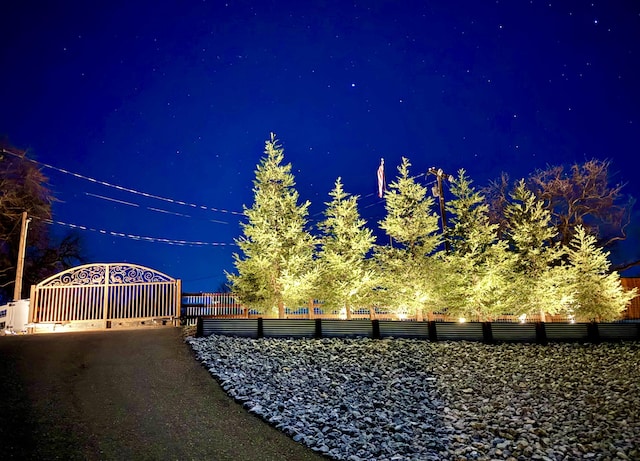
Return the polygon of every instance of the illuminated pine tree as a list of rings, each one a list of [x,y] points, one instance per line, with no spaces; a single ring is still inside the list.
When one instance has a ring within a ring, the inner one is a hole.
[[[318,227],[322,234],[320,238],[320,249],[317,259],[319,270],[318,298],[323,300],[325,308],[344,309],[349,320],[353,308],[367,305],[373,288],[374,280],[372,268],[366,258],[367,253],[371,250],[375,239],[371,231],[365,227],[366,223],[360,216],[357,208],[358,198],[345,192],[339,177],[330,193],[332,200],[326,203],[325,219],[319,223]]]
[[[395,181],[389,184],[389,189],[385,194],[387,216],[379,222],[380,226],[392,240],[392,244],[376,248],[375,256],[379,267],[382,287],[386,293],[386,302],[396,308],[417,316],[421,320],[425,309],[434,305],[438,274],[438,262],[434,256],[441,239],[439,235],[438,217],[432,210],[434,203],[433,197],[427,195],[427,189],[415,181],[409,174],[410,163],[408,159],[403,157],[402,162],[398,169],[399,174]]]
[[[513,273],[515,258],[508,250],[507,243],[497,239],[497,225],[489,224],[488,209],[483,196],[473,188],[472,182],[466,175],[465,170],[461,169],[456,179],[451,182],[451,192],[455,198],[448,203],[451,225],[448,235],[452,251],[444,257],[445,265],[446,283],[442,285],[442,292],[440,298],[448,314],[455,317],[485,320],[493,316],[509,312],[513,309]]]
[[[553,314],[566,311],[572,302],[572,290],[567,269],[562,263],[563,249],[553,241],[557,233],[551,222],[551,215],[542,202],[525,186],[525,181],[519,181],[511,196],[511,201],[504,210],[508,222],[506,232],[510,247],[516,256],[516,296],[521,307],[519,314],[530,314],[539,313],[544,322],[546,312]]]
[[[298,205],[299,198],[290,164],[284,164],[284,151],[273,134],[265,144],[265,155],[257,166],[253,189],[254,201],[252,207],[243,209],[248,221],[241,224],[244,235],[235,241],[243,254],[234,253],[234,264],[238,274],[227,274],[233,290],[239,297],[242,303],[263,313],[277,311],[280,318],[284,317],[284,307],[306,304],[313,291],[314,278],[313,263],[314,239],[306,229],[309,201]]]
[[[569,246],[568,254],[574,290],[574,303],[575,315],[583,319],[599,321],[613,320],[620,317],[632,298],[637,295],[636,289],[629,291],[624,290],[620,282],[620,278],[618,272],[610,272],[609,253],[598,247],[596,238],[587,233],[583,226],[577,226],[572,240]]]

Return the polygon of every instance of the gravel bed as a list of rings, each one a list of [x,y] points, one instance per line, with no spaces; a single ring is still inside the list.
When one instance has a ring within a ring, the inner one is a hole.
[[[333,459],[353,461],[370,460],[567,460],[584,459],[607,460],[640,460],[640,344],[553,344],[545,346],[525,344],[488,345],[472,342],[435,342],[401,339],[253,339],[218,336],[187,339],[198,359],[220,383],[226,392],[255,414],[269,422],[296,440]]]

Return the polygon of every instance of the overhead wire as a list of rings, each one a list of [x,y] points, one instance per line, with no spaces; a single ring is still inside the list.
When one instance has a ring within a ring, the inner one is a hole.
[[[234,215],[245,216],[245,212],[240,212],[190,203],[140,191],[93,178],[88,176],[32,159],[18,153],[2,148],[2,152],[28,161],[37,165],[79,178],[96,184],[137,195],[170,203],[208,211],[226,213]],[[135,240],[185,246],[226,246],[235,245],[235,243],[191,241],[144,236],[95,228],[87,226],[46,219],[41,220],[48,224],[55,224],[75,229],[85,230],[107,235]],[[142,208],[139,204],[85,191],[85,195],[137,208]],[[151,211],[183,217],[192,218],[192,216],[154,207],[144,207]],[[384,199],[380,199],[361,208],[366,209],[384,203]],[[360,198],[367,199],[377,194],[373,192]],[[426,172],[410,177],[416,179],[426,175]],[[218,220],[208,220],[215,223],[228,224],[227,222]],[[313,216],[322,214],[324,212],[317,212]],[[435,180],[425,185],[434,184]]]
[[[111,236],[132,239],[130,240],[145,241],[155,243],[161,243],[180,246],[232,246],[236,243],[216,242],[194,241],[162,238],[143,236],[128,233],[118,232],[65,222],[56,220],[36,218],[46,224],[55,224],[74,229],[89,231]]]
[[[28,161],[37,165],[79,178],[87,181],[133,194],[142,196],[183,206],[187,206],[193,208],[198,208],[203,210],[230,214],[244,216],[244,212],[241,212],[191,203],[180,200],[173,199],[153,194],[114,184],[77,173],[42,162],[38,161],[8,150],[2,148],[2,152]]]

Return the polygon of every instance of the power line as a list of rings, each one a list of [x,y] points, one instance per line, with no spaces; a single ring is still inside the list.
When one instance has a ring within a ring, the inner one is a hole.
[[[146,197],[171,203],[209,211],[225,213],[244,216],[243,212],[234,211],[191,203],[160,196],[144,192],[118,185],[110,183],[77,173],[42,162],[37,161],[20,154],[2,148],[2,152],[28,161],[37,165],[57,171],[91,182],[122,191]]]
[[[236,244],[234,243],[216,242],[192,241],[182,240],[162,238],[143,236],[132,234],[112,231],[85,226],[55,220],[35,218],[47,224],[55,224],[74,229],[95,232],[100,234],[140,241],[144,241],[154,243],[162,243],[170,245],[183,246],[231,246]]]
[[[229,223],[225,221],[204,218],[196,217],[187,214],[176,212],[154,207],[148,207],[147,205],[146,209],[150,211],[186,218],[195,219],[212,222],[220,224],[224,224],[228,225]],[[142,206],[136,203],[124,201],[107,196],[86,192],[84,192],[85,195],[100,199],[138,208],[143,208]]]

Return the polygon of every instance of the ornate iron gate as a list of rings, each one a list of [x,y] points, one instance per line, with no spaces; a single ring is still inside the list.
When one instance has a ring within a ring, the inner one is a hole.
[[[48,278],[31,288],[30,309],[30,322],[35,330],[62,328],[71,329],[133,327],[174,324],[180,316],[181,282],[155,270],[141,266],[123,263],[115,264],[90,264],[72,268]]]

